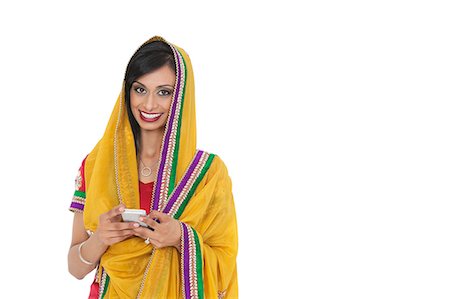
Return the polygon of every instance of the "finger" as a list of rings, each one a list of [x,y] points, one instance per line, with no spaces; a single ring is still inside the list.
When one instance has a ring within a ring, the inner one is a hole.
[[[141,217],[138,219],[142,222],[146,223],[151,229],[156,230],[160,224],[156,221],[151,218],[147,217]]]
[[[109,231],[103,235],[107,238],[111,238],[124,237],[134,235],[134,230],[132,229],[127,229],[127,230]]]
[[[109,219],[110,222],[122,222],[123,218],[122,220],[122,215],[119,215],[115,216]]]
[[[156,234],[147,228],[141,227],[137,228],[134,228],[134,235],[144,239],[148,238],[153,239],[154,239],[157,237]]]
[[[119,205],[113,208],[109,211],[106,214],[106,219],[109,220],[114,217],[122,214],[122,213],[125,209],[125,205],[123,204],[119,204]]]
[[[158,223],[166,222],[168,220],[172,217],[162,212],[156,210],[152,210],[149,214],[148,217],[152,219],[155,219],[156,217]]]
[[[104,213],[100,215],[100,220],[108,220],[114,217],[114,215],[118,212],[114,213],[114,211],[119,210],[122,208],[126,208],[125,207],[123,204],[119,204],[119,205],[114,207],[110,210],[109,211]]]
[[[108,231],[118,231],[122,230],[131,229],[135,228],[135,222],[113,222],[104,225],[104,229]]]

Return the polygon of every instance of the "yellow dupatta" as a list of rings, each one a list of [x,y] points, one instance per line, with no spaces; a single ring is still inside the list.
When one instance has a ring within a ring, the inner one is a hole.
[[[238,241],[236,216],[232,191],[232,184],[225,165],[219,156],[196,149],[196,130],[194,80],[192,66],[188,55],[182,48],[169,43],[161,37],[155,36],[144,43],[163,41],[171,47],[176,63],[176,83],[162,144],[158,170],[151,202],[152,208],[168,214],[180,221],[182,230],[181,254],[173,247],[157,249],[145,244],[141,238],[134,237],[109,247],[100,260],[97,278],[100,284],[100,298],[237,298],[238,290],[236,261]],[[99,215],[122,202],[129,208],[139,208],[139,186],[134,138],[125,105],[124,83],[103,136],[88,156],[85,163],[86,201],[84,209],[84,222],[86,230],[96,231]]]

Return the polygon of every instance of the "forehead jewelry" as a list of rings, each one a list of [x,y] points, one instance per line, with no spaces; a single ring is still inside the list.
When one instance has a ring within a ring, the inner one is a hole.
[[[142,166],[140,172],[142,176],[147,177],[151,176],[153,172],[152,170],[153,166],[159,161],[157,161],[154,163],[149,167],[145,165],[141,158],[140,159],[140,160],[143,165],[143,168]]]

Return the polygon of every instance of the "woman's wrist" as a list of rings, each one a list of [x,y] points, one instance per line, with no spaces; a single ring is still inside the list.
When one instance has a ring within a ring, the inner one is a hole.
[[[109,246],[105,245],[99,238],[97,234],[92,234],[87,240],[80,244],[78,249],[79,255],[80,260],[85,264],[90,265],[87,263],[97,264],[103,254],[108,248]]]
[[[102,253],[102,254],[107,250],[109,246],[101,241],[101,240],[98,235],[98,234],[93,233],[90,237],[89,239],[92,240],[93,245],[94,247],[99,249]]]
[[[88,240],[86,240],[84,241],[78,245],[78,256],[81,262],[89,266],[95,265],[98,263],[96,262],[91,262],[87,260],[83,257],[82,251],[82,247],[85,245]]]

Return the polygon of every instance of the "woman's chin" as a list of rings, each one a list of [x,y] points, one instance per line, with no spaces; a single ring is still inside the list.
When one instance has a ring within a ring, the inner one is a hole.
[[[164,131],[164,126],[142,126],[140,127],[141,131],[151,132],[152,131]]]
[[[141,131],[164,131],[165,127],[165,123],[161,124],[162,123],[139,123]]]

